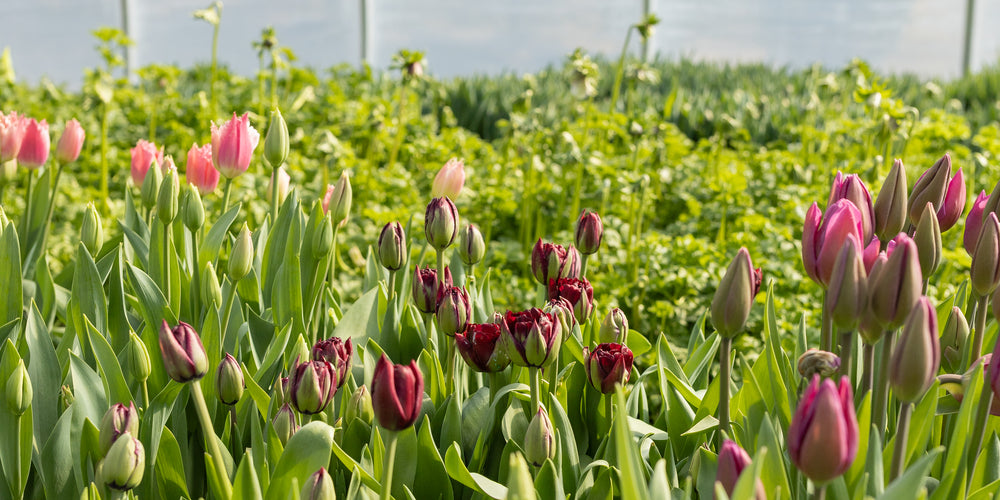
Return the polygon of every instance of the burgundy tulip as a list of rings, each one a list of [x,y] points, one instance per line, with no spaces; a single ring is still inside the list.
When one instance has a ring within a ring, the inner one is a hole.
[[[599,249],[602,242],[603,232],[603,223],[598,213],[587,210],[584,210],[577,221],[575,235],[575,243],[580,252],[588,255],[596,253]]]
[[[439,332],[452,337],[457,333],[465,330],[472,313],[470,296],[464,288],[449,286],[440,288],[435,312]]]
[[[614,393],[615,386],[619,384],[624,385],[628,382],[633,364],[633,353],[626,345],[615,343],[600,344],[592,351],[587,347],[583,348],[584,366],[591,385],[604,394]]]
[[[510,359],[505,350],[496,348],[501,334],[500,325],[491,323],[485,324],[469,324],[464,332],[455,334],[455,341],[458,351],[467,364],[476,371],[490,373],[502,371],[510,364]]]
[[[804,474],[816,483],[825,483],[843,474],[853,462],[857,452],[859,435],[850,382],[847,377],[843,377],[837,387],[831,379],[822,379],[815,375],[802,397],[788,429],[789,454],[792,461]]]
[[[966,252],[972,257],[975,250],[975,246],[977,242],[984,218],[984,212],[989,197],[983,189],[974,202],[972,207],[967,215],[965,228],[963,236],[963,245]]]
[[[332,337],[328,339],[319,341],[312,347],[312,359],[316,361],[328,361],[333,365],[337,373],[337,388],[339,389],[346,382],[348,373],[352,363],[353,347],[351,339],[344,339],[337,337]]]
[[[376,366],[371,384],[372,402],[379,425],[388,430],[395,431],[403,430],[413,425],[418,417],[422,406],[424,382],[422,374],[414,360],[408,365],[398,365],[391,363],[388,357],[383,354]]]
[[[423,269],[416,265],[412,285],[412,297],[417,308],[422,312],[430,314],[436,311],[438,294],[442,284],[439,280],[437,270],[430,267]],[[445,269],[444,286],[451,287],[453,283],[449,268],[446,265]]]
[[[561,278],[549,280],[548,291],[549,300],[564,298],[571,304],[575,320],[580,324],[585,324],[588,320],[593,309],[593,289],[589,281],[584,278]]]
[[[514,365],[528,367],[542,367],[548,365],[555,356],[553,352],[557,353],[562,341],[559,320],[555,315],[543,312],[541,309],[533,308],[522,312],[507,312],[501,324],[501,348],[506,351]]]
[[[531,259],[532,274],[538,282],[547,286],[550,280],[561,278],[579,278],[581,264],[578,251],[572,247],[567,249],[560,245],[549,243],[543,243],[541,239],[538,239],[532,250]]]
[[[730,498],[731,498],[739,478],[745,468],[751,464],[751,458],[745,450],[732,440],[725,439],[719,452],[716,481],[721,484]],[[766,493],[762,483],[759,479],[756,485],[754,498],[758,500],[766,500]]]
[[[336,370],[331,362],[325,361],[311,361],[298,364],[290,377],[290,398],[293,407],[302,414],[315,414],[323,411],[332,399],[338,387],[338,378]]]
[[[207,355],[197,332],[189,324],[182,322],[172,329],[164,319],[159,330],[159,345],[167,374],[175,381],[183,383],[202,378],[209,369]]]

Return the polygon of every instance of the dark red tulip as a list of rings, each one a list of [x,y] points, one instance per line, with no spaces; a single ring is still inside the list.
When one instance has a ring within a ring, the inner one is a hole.
[[[397,431],[403,430],[413,425],[418,417],[422,406],[424,382],[422,374],[414,360],[408,365],[398,365],[391,363],[388,357],[383,354],[376,366],[371,384],[372,402],[376,418],[380,426],[388,430]]]
[[[633,364],[633,352],[623,344],[613,343],[603,343],[591,352],[586,346],[583,351],[585,369],[592,386],[604,394],[613,393],[617,384],[625,385],[628,381]]]
[[[543,367],[549,364],[556,356],[562,341],[562,337],[559,319],[553,314],[544,312],[540,309],[533,308],[526,311],[518,312],[507,311],[501,324],[501,348],[505,350],[510,358],[512,363],[518,366],[533,367]]]
[[[350,338],[344,339],[337,337],[332,337],[328,339],[319,341],[312,347],[312,359],[318,361],[322,360],[330,362],[335,368],[337,375],[337,388],[342,387],[345,382],[352,363],[353,349],[353,345]]]
[[[293,407],[302,414],[315,414],[323,411],[332,399],[338,387],[337,372],[333,365],[327,361],[309,361],[296,366],[290,378],[290,397]]]
[[[167,374],[175,381],[182,383],[202,378],[208,370],[208,360],[204,348],[197,332],[189,324],[181,322],[175,327],[171,329],[164,319],[159,330],[159,345]]]
[[[584,278],[560,278],[549,281],[548,290],[548,295],[550,300],[561,298],[565,298],[572,306],[574,317],[577,323],[582,324],[586,323],[593,309],[593,288],[589,282]]]
[[[464,333],[459,333],[455,335],[456,346],[460,354],[469,366],[479,372],[498,372],[504,370],[511,362],[505,350],[496,348],[501,333],[499,324],[488,323],[486,324],[469,324]]]

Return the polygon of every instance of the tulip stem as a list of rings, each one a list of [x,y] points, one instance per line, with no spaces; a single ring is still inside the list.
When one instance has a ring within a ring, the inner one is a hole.
[[[986,324],[987,308],[986,304],[988,296],[977,297],[977,302],[974,323],[975,330],[972,344],[970,352],[970,357],[964,365],[966,367],[972,366],[970,365],[981,356]]]
[[[840,333],[840,356],[841,362],[839,371],[841,376],[847,376],[853,388],[854,385],[853,368],[853,353],[854,349],[853,345],[854,333],[853,329]]]
[[[271,222],[272,228],[277,219],[278,209],[278,180],[280,176],[279,173],[281,167],[280,165],[273,168],[271,182],[272,186],[271,191]]]
[[[225,341],[227,334],[228,326],[236,294],[236,283],[231,282],[230,287],[226,296],[223,311],[223,315],[220,319],[221,323],[220,335],[222,340],[222,345],[225,349]]]
[[[582,254],[581,257],[581,266],[580,275],[581,279],[586,277],[587,265],[589,255],[587,254]]]
[[[439,248],[441,249],[436,249],[437,275],[438,280],[441,285],[440,285],[439,289],[442,288],[445,282],[444,261],[444,248]]]
[[[609,439],[609,441],[612,434],[613,426],[613,405],[615,396],[612,392],[612,394],[604,394],[605,412],[607,420],[607,432],[606,434]]]
[[[194,321],[200,321],[201,316],[200,305],[201,286],[200,283],[200,271],[198,249],[199,230],[190,230],[191,234],[191,245],[192,265],[191,269],[192,273],[192,285],[191,289],[192,303],[192,308]]]
[[[558,385],[559,369],[559,352],[553,352],[553,359],[549,366],[545,369],[548,371],[549,397],[549,405],[551,405],[551,401],[557,397],[556,394]],[[557,333],[557,335],[561,335],[561,333]]]
[[[111,488],[110,493],[109,500],[127,500],[128,496],[128,491],[124,491]]]
[[[888,405],[888,394],[889,386],[888,367],[890,363],[892,354],[895,331],[889,330],[883,333],[881,344],[881,352],[878,370],[878,377],[875,382],[875,389],[872,414],[873,418],[873,423],[883,437],[885,436],[886,416]]]
[[[34,170],[28,169],[26,173],[27,174],[26,193],[25,221],[23,230],[19,237],[25,250],[24,252],[26,255],[27,243],[29,240],[32,216],[33,194],[32,186],[34,178]]]
[[[972,470],[974,470],[976,460],[981,450],[985,435],[986,425],[989,416],[993,398],[993,389],[988,377],[982,387],[981,395],[976,410],[973,430],[971,436],[972,440],[970,444],[974,444],[967,458],[967,466],[970,473],[967,479],[971,482],[973,477]],[[980,303],[978,307],[983,308],[984,304]]]
[[[44,254],[47,237],[53,214],[55,198],[58,192],[59,181],[63,171],[63,165],[55,164],[56,171],[51,191],[50,193],[45,222],[42,228],[41,243],[39,247],[39,254]],[[26,272],[34,267],[35,262],[24,262]],[[95,261],[98,255],[94,255]],[[100,249],[95,250],[99,251]]]
[[[233,180],[227,177],[224,188],[223,207],[222,213],[224,213],[228,210],[231,192],[231,189]]]
[[[814,485],[815,489],[813,495],[813,500],[825,500],[826,496],[826,484],[820,485]]]
[[[235,405],[229,405],[230,427],[230,447],[232,450],[232,456],[239,456],[238,449],[240,443],[237,438],[237,417]]]
[[[874,354],[875,346],[864,341],[863,346],[863,371],[858,393],[859,397],[863,397],[864,395],[872,390],[872,383],[874,367]]]
[[[456,373],[455,366],[455,343],[453,338],[449,338],[449,340],[446,340],[447,346],[446,362],[447,364],[445,370],[448,392],[457,396],[456,392],[457,390],[455,378]]]
[[[531,415],[539,409],[539,388],[540,384],[539,371],[538,367],[530,366],[529,368],[531,402]]]
[[[720,446],[725,437],[732,434],[730,423],[730,407],[731,347],[732,339],[727,337],[722,337],[719,350],[720,360],[720,394],[718,414],[719,416],[719,428],[722,432],[719,437]]]
[[[330,252],[330,259],[328,283],[330,290],[333,291],[336,274],[337,258],[337,244],[339,229],[339,224],[334,224],[334,231],[332,240],[332,244]]]
[[[824,309],[822,317],[820,350],[831,352],[833,351],[833,328],[832,315],[830,314]],[[828,295],[828,291],[823,294]]]
[[[380,495],[380,500],[389,500],[391,496],[392,480],[397,443],[397,432],[386,429],[386,440],[387,444],[385,453]]]
[[[903,403],[898,416],[898,421],[896,430],[894,451],[892,463],[890,471],[890,482],[896,479],[901,473],[905,464],[906,447],[907,443],[913,404],[909,402]]]
[[[141,384],[142,388],[143,404],[143,408],[147,410],[149,403],[149,397],[148,393],[147,380],[143,379]]]
[[[388,299],[391,306],[395,295],[396,279],[396,271],[392,270],[389,270],[388,291]]]
[[[163,289],[167,307],[169,308],[171,303],[170,270],[171,266],[170,249],[171,230],[170,223],[163,224],[164,231],[163,244],[163,251],[161,256],[162,260],[163,282]]]
[[[217,440],[212,423],[199,380],[193,380],[190,385],[192,394],[201,423],[207,449],[213,459],[219,482],[219,487],[222,488],[225,498],[230,498],[232,495],[232,487]]]

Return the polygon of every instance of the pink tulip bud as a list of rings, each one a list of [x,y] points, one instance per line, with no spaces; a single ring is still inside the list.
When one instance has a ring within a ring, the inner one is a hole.
[[[453,157],[442,167],[436,175],[433,183],[431,197],[434,198],[446,197],[453,200],[456,200],[462,189],[465,179],[464,162]]]
[[[917,248],[912,239],[902,233],[894,240],[895,244],[888,253],[888,258],[878,272],[873,272],[869,281],[870,307],[875,317],[884,327],[895,328],[901,326],[922,294],[922,279]]]
[[[849,234],[854,234],[858,241],[864,241],[861,213],[853,203],[845,199],[840,199],[827,209],[826,214],[822,214],[815,202],[808,211],[803,232],[802,251],[803,262],[807,273],[813,280],[825,287],[828,285],[838,253]]]
[[[963,245],[967,253],[972,256],[974,252],[976,243],[977,242],[984,218],[985,208],[989,197],[983,189],[974,202],[967,216],[965,228],[963,236]]]
[[[183,383],[202,378],[208,370],[208,360],[205,350],[198,334],[189,324],[181,322],[175,327],[171,329],[165,319],[159,330],[159,343],[164,364],[167,374],[177,382]]]
[[[141,186],[151,165],[154,161],[160,164],[163,162],[163,148],[157,150],[156,145],[141,138],[137,143],[135,147],[131,149],[131,176],[136,186]]]
[[[920,176],[911,191],[909,198],[909,216],[911,224],[917,224],[926,204],[930,202],[936,207],[940,208],[947,192],[950,188],[951,172],[952,163],[950,155],[946,154]]]
[[[979,297],[985,297],[992,293],[1000,283],[1000,225],[996,213],[990,212],[985,219],[977,241],[970,268],[972,288]]]
[[[842,172],[838,171],[833,184],[827,206],[831,208],[837,200],[845,199],[851,202],[858,210],[861,217],[863,239],[862,243],[867,245],[873,237],[875,215],[871,193],[857,174],[850,174],[845,176]]]
[[[197,188],[199,193],[203,196],[214,191],[217,188],[219,180],[219,171],[214,168],[212,161],[212,147],[210,143],[199,147],[195,142],[187,153],[186,176],[187,182]]]
[[[939,223],[941,232],[945,232],[953,226],[961,216],[964,210],[966,202],[967,194],[963,173],[960,167],[949,183],[946,192],[942,201],[937,207],[936,215]]]
[[[0,112],[0,164],[5,163],[18,157],[28,121],[24,116],[20,115],[16,112],[12,112],[6,115]]]
[[[596,253],[600,247],[603,235],[603,223],[598,213],[587,210],[584,210],[577,221],[575,233],[575,242],[578,249],[581,253],[589,255]]]
[[[211,127],[212,143],[212,155],[213,161],[221,174],[229,179],[235,178],[245,172],[248,168],[254,151],[260,139],[259,133],[250,125],[247,113],[239,117],[233,112],[233,117],[219,127],[213,122]]]
[[[745,468],[751,464],[751,459],[745,450],[732,440],[725,439],[718,455],[718,463],[716,481],[722,485],[728,496],[732,497],[736,485],[740,476]],[[766,500],[767,496],[762,483],[759,479],[756,484],[754,500]]]
[[[905,167],[900,159],[896,159],[879,192],[874,204],[875,222],[875,231],[879,238],[887,239],[902,231],[907,220],[908,197]]]
[[[415,361],[411,361],[410,365],[394,365],[384,353],[376,365],[371,384],[372,402],[376,418],[380,426],[388,430],[397,431],[403,430],[413,425],[420,414],[423,400],[423,393],[424,385],[423,376]]]
[[[37,169],[44,165],[48,158],[50,146],[50,139],[47,121],[43,120],[39,122],[32,118],[28,120],[25,130],[24,136],[17,158],[19,164],[29,169]]]
[[[920,400],[928,389],[936,376],[940,365],[940,346],[938,336],[936,310],[928,298],[922,297],[910,313],[904,326],[898,343],[893,352],[889,367],[889,379],[895,395],[902,402],[914,403]]]
[[[56,156],[57,160],[65,164],[74,162],[79,157],[85,137],[85,132],[79,123],[76,119],[72,119],[67,122],[57,145],[56,152]]]
[[[789,454],[792,461],[807,477],[818,483],[823,483],[842,475],[854,461],[857,452],[859,435],[850,383],[846,376],[841,379],[839,387],[830,379],[822,379],[815,375],[802,397],[788,429]]]

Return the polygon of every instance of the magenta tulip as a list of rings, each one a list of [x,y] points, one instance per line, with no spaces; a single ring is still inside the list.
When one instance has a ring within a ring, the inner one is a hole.
[[[815,203],[808,209],[802,239],[802,257],[806,272],[813,280],[825,287],[829,284],[838,253],[849,234],[854,234],[858,241],[865,241],[861,213],[851,201],[841,199],[835,202],[824,215]],[[872,237],[864,252],[866,258],[873,248],[877,251],[878,239]]]
[[[788,429],[789,456],[794,464],[808,477],[816,483],[825,483],[843,474],[853,462],[857,452],[859,435],[850,382],[847,377],[843,377],[837,387],[831,379],[822,379],[815,375],[802,397]]]
[[[963,236],[963,245],[966,252],[972,257],[975,250],[975,246],[977,242],[984,218],[985,208],[989,197],[983,189],[974,202],[967,216],[965,228]]]
[[[249,123],[248,113],[238,117],[234,111],[232,119],[218,126],[213,122],[211,127],[212,145],[212,156],[214,164],[221,174],[228,179],[234,178],[244,173],[248,168],[254,151],[259,141],[259,134]]]
[[[175,327],[171,329],[164,319],[159,330],[159,345],[167,374],[175,381],[183,383],[202,378],[209,368],[207,355],[197,332],[189,324],[181,322]]]
[[[721,484],[730,498],[731,498],[739,478],[745,468],[751,464],[751,458],[745,450],[732,440],[725,439],[719,452],[718,457],[718,462],[716,474],[716,481]],[[762,483],[758,478],[753,499],[758,500],[766,500],[767,496]]]
[[[195,142],[187,153],[186,174],[186,181],[196,187],[202,196],[212,192],[217,188],[219,180],[219,171],[214,168],[212,161],[212,147],[210,143],[200,147]]]
[[[843,199],[850,201],[858,209],[858,213],[861,217],[863,244],[868,246],[874,235],[874,224],[875,216],[871,193],[857,174],[850,174],[845,176],[842,172],[838,171],[832,186],[827,206],[832,207],[836,201]]]
[[[518,366],[529,367],[543,367],[548,365],[557,355],[562,339],[559,319],[553,314],[544,312],[540,309],[534,308],[519,312],[508,311],[504,317],[501,326],[501,348],[505,349],[513,364]]]
[[[29,169],[37,169],[44,165],[49,156],[50,142],[48,123],[44,120],[37,122],[34,118],[28,120],[17,158],[19,164]]]
[[[590,283],[584,278],[561,278],[550,280],[548,288],[548,296],[550,301],[555,299],[564,298],[572,305],[572,309],[575,321],[580,324],[585,324],[588,320],[593,309],[593,288]]]

